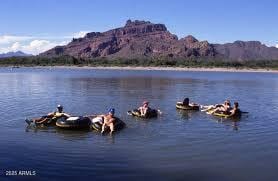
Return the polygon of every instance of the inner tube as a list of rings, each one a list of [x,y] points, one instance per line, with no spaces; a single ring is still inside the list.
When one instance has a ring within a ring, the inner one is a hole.
[[[198,111],[200,108],[200,106],[199,105],[195,105],[191,106],[190,105],[188,106],[184,106],[181,102],[177,102],[176,104],[176,108],[178,109],[187,110],[194,110]]]
[[[116,117],[115,116],[115,120],[114,131],[119,131],[125,127],[126,125],[122,120]],[[92,129],[97,130],[95,131],[101,132],[102,130],[102,124],[100,122],[96,122],[91,124]],[[110,132],[110,128],[108,127],[106,127],[105,132]]]
[[[150,118],[154,118],[158,116],[158,111],[155,109],[151,109],[147,111],[146,115],[142,116],[144,115],[141,115],[140,111],[136,109],[133,110],[128,112],[133,116],[143,118],[149,119]]]
[[[60,128],[69,129],[81,129],[90,128],[91,124],[91,119],[87,117],[83,117],[82,116],[78,117],[71,117],[67,119],[58,119],[56,122],[56,126]]]
[[[217,112],[213,113],[213,110],[209,110],[207,113],[212,115],[224,118],[240,118],[241,116],[241,111],[239,112],[240,113],[232,116],[231,116],[227,114]]]

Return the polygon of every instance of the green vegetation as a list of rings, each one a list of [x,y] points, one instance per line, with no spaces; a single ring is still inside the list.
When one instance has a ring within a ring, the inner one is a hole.
[[[4,58],[0,59],[0,66],[57,66],[61,65],[70,66],[76,65],[74,66],[138,66],[169,67],[196,67],[212,68],[216,67],[231,68],[239,68],[237,69],[246,68],[251,68],[256,69],[260,68],[267,69],[273,69],[278,70],[278,60],[265,60],[235,61],[231,61],[216,59],[174,59],[156,58],[126,59],[122,58],[114,59],[99,58],[89,59],[79,59],[72,57],[68,56],[52,57],[53,58],[45,57],[16,57]]]

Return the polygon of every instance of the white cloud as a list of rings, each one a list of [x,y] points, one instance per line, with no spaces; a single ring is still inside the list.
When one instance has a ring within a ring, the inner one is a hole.
[[[73,38],[82,38],[90,31],[81,31],[77,32],[73,34]]]
[[[11,48],[13,51],[17,51],[21,46],[19,42],[15,42],[11,47]]]
[[[7,35],[3,35],[1,36],[0,37],[0,44],[7,44],[19,41],[23,41],[32,39],[32,37],[30,36],[19,36]]]
[[[6,53],[10,51],[10,47],[0,47],[0,55],[2,53]]]
[[[4,47],[0,47],[0,53],[5,53],[13,51],[13,52],[18,51],[22,51],[26,53],[36,55],[40,53],[50,49],[58,45],[64,45],[68,42],[53,42],[46,40],[34,40],[26,44],[21,44],[20,42],[16,42],[14,43],[10,46]]]
[[[29,43],[30,44],[24,45],[20,48],[23,52],[35,54],[35,55],[52,48],[55,46],[56,46],[56,44],[51,42],[47,40],[34,40]]]
[[[276,48],[278,48],[278,44],[276,44]]]
[[[67,41],[57,42],[53,42],[46,40],[34,40],[29,43],[30,44],[24,45],[18,48],[21,50],[21,51],[35,55],[39,54],[40,53],[48,50],[56,46],[60,45],[64,45],[68,43]]]
[[[6,53],[12,51],[23,51],[23,52],[35,55],[50,49],[56,46],[61,45],[65,45],[70,42],[73,38],[80,38],[85,36],[88,32],[89,31],[79,31],[81,32],[72,33],[71,35],[61,36],[24,36],[4,35],[0,36],[0,53]]]

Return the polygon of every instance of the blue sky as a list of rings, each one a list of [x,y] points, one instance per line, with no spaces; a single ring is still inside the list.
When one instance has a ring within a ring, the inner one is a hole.
[[[167,27],[169,31],[175,34],[180,38],[190,34],[201,40],[207,40],[213,43],[219,43],[232,42],[236,40],[258,40],[269,46],[276,46],[278,42],[278,1],[272,0],[240,0],[201,0],[197,1],[181,0],[162,1],[154,0],[142,0],[138,1],[118,0],[111,1],[90,0],[2,0],[0,6],[0,53],[9,51],[20,50],[35,54],[57,45],[68,43],[72,37],[79,37],[90,31],[104,31],[124,25],[127,19],[132,19],[147,20],[156,23],[164,23]]]

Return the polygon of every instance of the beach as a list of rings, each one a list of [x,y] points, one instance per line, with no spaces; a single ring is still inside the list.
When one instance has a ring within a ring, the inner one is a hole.
[[[257,72],[268,73],[266,72],[273,73],[278,73],[278,70],[268,69],[257,69],[245,68],[241,69],[231,68],[204,68],[198,67],[200,68],[186,67],[152,67],[134,66],[36,66],[33,68],[61,68],[66,69],[64,68],[73,69],[90,69],[109,70],[138,70],[163,71],[191,71],[210,72]]]

